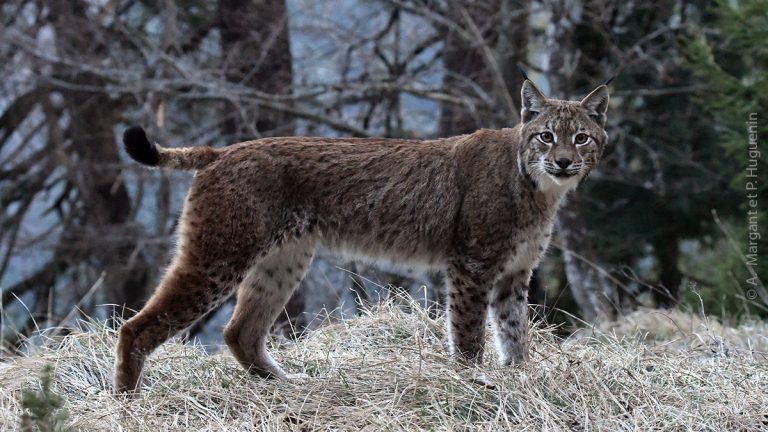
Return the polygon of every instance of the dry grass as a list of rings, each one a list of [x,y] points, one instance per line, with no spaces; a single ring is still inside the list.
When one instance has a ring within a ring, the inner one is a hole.
[[[325,327],[294,344],[280,346],[275,355],[289,371],[306,373],[310,378],[286,382],[269,382],[247,376],[229,354],[205,355],[201,348],[175,342],[166,344],[147,361],[148,372],[141,396],[132,402],[116,398],[110,393],[115,332],[91,324],[82,332],[49,341],[48,347],[0,366],[0,431],[18,428],[20,390],[39,386],[37,372],[46,364],[54,364],[54,390],[65,398],[71,427],[80,430],[155,430],[464,430],[755,430],[768,428],[768,323],[751,323],[732,328],[679,312],[640,311],[603,328],[562,341],[553,336],[551,329],[532,330],[532,360],[519,368],[498,368],[490,357],[483,369],[498,388],[482,388],[468,381],[474,372],[459,369],[447,358],[442,341],[442,320],[433,320],[421,312],[406,313],[391,305],[366,316]]]

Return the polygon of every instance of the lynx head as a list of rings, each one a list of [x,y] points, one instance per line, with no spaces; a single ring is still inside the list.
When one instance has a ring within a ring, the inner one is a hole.
[[[607,135],[604,129],[609,98],[607,85],[601,85],[580,101],[565,101],[546,98],[530,80],[525,80],[522,87],[521,134],[521,145],[519,157],[520,167],[541,190],[554,189],[569,190],[578,185],[581,180],[585,179],[599,161],[607,141]]]

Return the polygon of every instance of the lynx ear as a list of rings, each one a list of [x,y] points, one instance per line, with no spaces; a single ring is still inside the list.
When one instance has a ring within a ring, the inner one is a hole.
[[[523,123],[527,122],[542,110],[546,103],[546,98],[536,86],[530,80],[526,79],[523,83],[521,91],[522,106],[521,113],[521,119]]]
[[[604,126],[605,122],[609,99],[609,93],[606,85],[601,85],[594,90],[581,101],[581,106],[587,110],[591,118],[593,118],[599,125]]]

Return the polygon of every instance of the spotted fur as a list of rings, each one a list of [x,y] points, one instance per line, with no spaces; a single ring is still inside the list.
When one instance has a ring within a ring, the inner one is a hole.
[[[479,130],[473,134],[428,141],[373,138],[362,139],[290,137],[261,139],[218,149],[206,148],[166,149],[149,142],[141,128],[131,128],[123,139],[129,154],[140,162],[158,167],[197,170],[185,202],[180,222],[180,240],[173,260],[148,304],[121,327],[117,349],[116,388],[120,393],[137,390],[145,357],[160,344],[213,309],[237,290],[237,306],[223,336],[233,355],[246,369],[262,377],[283,377],[287,375],[266,352],[265,341],[271,324],[309,267],[315,247],[320,244],[351,255],[443,269],[447,275],[448,297],[447,330],[450,350],[461,362],[482,362],[486,316],[490,316],[502,362],[508,364],[526,359],[528,348],[527,298],[530,275],[548,246],[557,210],[563,195],[586,177],[599,160],[607,140],[603,127],[609,93],[602,85],[581,102],[547,100],[529,80],[523,86],[523,123],[511,129]],[[590,143],[576,147],[574,135],[588,133]],[[557,137],[550,145],[541,140],[545,131]]]

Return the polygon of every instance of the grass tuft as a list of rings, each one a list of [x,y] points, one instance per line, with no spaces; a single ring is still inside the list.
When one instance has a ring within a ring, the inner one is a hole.
[[[498,367],[491,352],[482,368],[486,377],[497,385],[493,390],[470,383],[477,371],[461,370],[444,352],[443,319],[433,319],[414,306],[408,314],[395,305],[386,305],[367,315],[325,326],[296,342],[273,348],[275,356],[289,372],[307,374],[306,378],[280,382],[262,380],[247,375],[227,352],[207,356],[202,347],[171,341],[149,357],[142,393],[136,400],[124,400],[112,394],[114,330],[87,323],[81,331],[48,340],[46,346],[32,354],[0,365],[0,430],[17,430],[23,407],[19,396],[24,389],[37,384],[36,374],[47,364],[53,364],[52,390],[63,397],[69,416],[67,426],[75,430],[405,430],[617,430],[640,429],[677,430],[760,430],[768,427],[768,323],[753,322],[730,328],[715,321],[676,311],[641,311],[562,341],[551,328],[533,327],[531,334],[531,362],[511,368]]]

